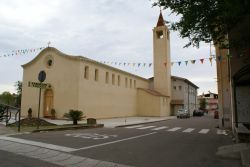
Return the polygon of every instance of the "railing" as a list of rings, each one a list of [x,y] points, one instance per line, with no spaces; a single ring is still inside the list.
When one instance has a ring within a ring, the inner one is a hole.
[[[20,108],[19,108],[12,106],[4,104],[1,104],[0,102],[0,122],[4,122],[6,123],[6,127],[9,123],[9,122],[12,118],[14,116],[15,123],[17,124],[18,128],[18,132],[20,132],[20,122],[21,112]]]

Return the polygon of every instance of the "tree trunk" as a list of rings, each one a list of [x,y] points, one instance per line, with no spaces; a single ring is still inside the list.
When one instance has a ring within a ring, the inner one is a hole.
[[[78,123],[79,122],[75,119],[74,121],[73,119],[73,125],[77,125]]]

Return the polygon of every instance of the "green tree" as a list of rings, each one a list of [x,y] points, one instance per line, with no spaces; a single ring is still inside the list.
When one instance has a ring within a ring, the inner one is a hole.
[[[200,102],[199,105],[200,103],[200,108],[201,110],[205,110],[206,108],[207,102],[206,104],[206,99],[202,98],[201,100],[200,98]]]
[[[16,102],[16,106],[19,107],[21,106],[21,102],[22,90],[22,82],[21,81],[17,81],[15,84],[15,86],[17,93]]]
[[[249,49],[250,32],[250,24],[249,20],[250,16],[250,0],[184,0],[157,0],[153,2],[153,6],[160,6],[164,9],[169,9],[175,14],[180,16],[180,20],[176,22],[171,23],[170,26],[171,30],[179,31],[182,38],[189,38],[189,43],[185,47],[192,45],[198,47],[200,42],[209,42],[213,41],[214,43],[219,45],[224,48],[239,48],[244,50]]]
[[[0,102],[8,105],[13,105],[14,103],[14,99],[15,101],[14,96],[15,95],[13,95],[9,92],[6,91],[4,92],[0,95]]]

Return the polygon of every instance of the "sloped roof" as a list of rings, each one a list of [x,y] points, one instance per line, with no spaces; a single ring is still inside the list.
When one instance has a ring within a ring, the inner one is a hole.
[[[164,19],[162,15],[162,13],[161,11],[158,19],[157,26],[155,27],[164,26],[165,24],[165,23]]]
[[[22,65],[23,69],[24,68],[32,64],[40,58],[38,57],[40,57],[45,53],[49,51],[52,51],[59,55],[69,59],[81,61],[84,61],[96,64],[97,65],[107,68],[111,70],[112,70],[123,73],[127,75],[131,75],[140,79],[148,81],[148,79],[144,78],[134,74],[127,72],[111,66],[105,64],[88,58],[81,56],[75,56],[66,54],[53,47],[48,47],[44,49],[34,58],[34,59],[27,63]]]

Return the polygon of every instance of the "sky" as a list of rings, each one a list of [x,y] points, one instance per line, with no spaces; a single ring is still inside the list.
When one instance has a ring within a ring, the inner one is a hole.
[[[158,7],[152,7],[152,1],[146,0],[97,0],[93,1],[87,0],[27,0],[23,1],[17,0],[0,0],[0,92],[9,91],[13,93],[16,91],[14,86],[15,82],[22,79],[23,72],[21,65],[25,64],[35,58],[40,51],[15,55],[16,50],[33,49],[47,46],[49,41],[51,46],[69,55],[79,55],[99,61],[111,62],[152,63],[153,59],[153,38],[152,30],[156,25],[160,11]],[[210,52],[215,55],[214,48],[208,44],[202,43],[199,48],[191,47],[187,48],[183,48],[189,40],[180,38],[179,33],[170,31],[171,62],[182,61],[180,67],[176,62],[171,68],[171,74],[177,76],[186,78],[195,84],[199,87],[198,94],[205,93],[209,91],[217,93],[216,72],[216,65],[214,60],[211,64],[208,59],[202,65],[198,59],[195,64],[188,63],[187,65],[183,61],[195,59],[209,58]],[[148,78],[153,76],[153,67],[141,67],[123,66],[118,64],[113,67],[118,68],[143,77]],[[166,21],[177,21],[180,17],[173,14],[169,11],[163,11],[163,16]],[[13,56],[3,56],[8,54]]]

